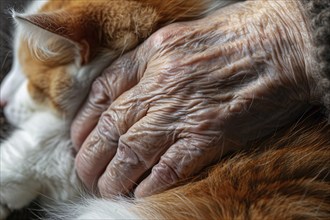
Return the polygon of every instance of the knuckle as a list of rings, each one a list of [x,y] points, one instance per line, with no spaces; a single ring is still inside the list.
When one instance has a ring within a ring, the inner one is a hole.
[[[137,150],[132,143],[133,142],[128,142],[128,136],[126,135],[122,135],[124,136],[121,136],[118,142],[117,158],[119,162],[120,163],[121,163],[127,167],[132,168],[137,167],[141,165],[145,165],[145,163],[138,153]]]
[[[111,153],[113,150],[111,146],[113,146],[111,142],[107,141],[108,139],[105,140],[104,138],[97,133],[93,133],[93,135],[88,139],[85,150],[85,154],[88,156],[89,160],[93,159],[95,162],[96,164],[98,160],[103,158],[104,157],[104,153]]]
[[[103,74],[103,76],[106,80],[107,81],[113,84],[119,80],[122,76],[122,74],[123,74],[127,75],[127,71],[130,70],[135,69],[137,64],[136,59],[137,59],[136,55],[134,51],[132,51],[125,54],[118,59],[113,62],[110,67],[105,70]]]
[[[164,46],[168,45],[176,36],[181,34],[189,29],[188,27],[182,24],[178,23],[174,23],[162,28],[156,32],[150,37],[148,41],[149,43],[153,48],[160,49],[164,48]]]
[[[97,77],[93,83],[92,84],[91,90],[93,94],[97,95],[104,94],[105,86],[104,82],[105,80],[105,76],[103,73],[101,76]]]
[[[112,110],[108,110],[102,114],[99,120],[98,124],[96,128],[96,135],[95,139],[99,139],[96,141],[101,141],[105,143],[112,144],[116,144],[119,136],[119,133],[117,128],[115,125],[116,120],[114,112]]]
[[[103,76],[102,74],[100,77],[99,77],[92,83],[90,95],[89,94],[88,101],[89,107],[95,111],[99,112],[103,112],[109,106],[113,99],[112,98],[112,94],[110,89],[106,81]]]
[[[178,34],[181,33],[185,26],[181,24],[177,23],[173,23],[159,30],[152,36],[151,41],[155,44],[153,45],[158,45],[160,46],[165,43],[166,43]]]
[[[166,186],[172,185],[176,183],[181,179],[175,167],[172,167],[170,164],[163,161],[160,161],[152,170],[152,174],[157,181]]]

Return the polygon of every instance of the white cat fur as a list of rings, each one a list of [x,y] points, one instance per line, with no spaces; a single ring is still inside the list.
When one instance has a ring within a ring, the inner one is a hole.
[[[52,218],[61,219],[143,219],[143,210],[134,210],[134,203],[123,198],[118,198],[114,200],[94,199],[82,199],[77,203],[68,205],[64,202],[75,201],[75,197],[80,196],[83,190],[74,170],[74,157],[72,153],[72,144],[70,140],[69,131],[71,120],[87,93],[91,83],[112,60],[115,55],[108,51],[102,54],[91,63],[85,66],[80,66],[80,60],[76,60],[68,69],[73,78],[75,86],[67,94],[66,110],[73,114],[64,116],[59,115],[35,103],[28,94],[26,79],[20,67],[17,51],[18,51],[20,37],[37,38],[41,48],[43,36],[46,32],[21,21],[20,16],[34,13],[48,1],[46,0],[33,2],[24,14],[12,13],[18,22],[14,42],[14,63],[13,68],[3,82],[0,90],[1,94],[0,98],[2,102],[9,102],[5,108],[5,114],[12,124],[16,125],[17,129],[10,138],[1,143],[0,150],[0,219],[5,219],[12,210],[22,208],[38,197],[44,204],[55,205],[57,212]],[[143,199],[138,202],[143,203]]]

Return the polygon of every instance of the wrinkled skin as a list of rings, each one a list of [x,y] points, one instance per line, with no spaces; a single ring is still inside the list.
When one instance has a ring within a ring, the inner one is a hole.
[[[77,149],[76,167],[79,176],[89,189],[99,192],[104,197],[130,192],[135,188],[135,196],[142,197],[163,191],[179,181],[191,176],[206,166],[218,160],[228,152],[243,148],[247,142],[266,135],[302,115],[310,107],[308,103],[316,99],[314,82],[309,75],[309,57],[304,55],[310,52],[310,40],[302,14],[296,1],[253,1],[241,3],[222,9],[203,19],[196,21],[169,25],[154,34],[138,48],[115,61],[94,84],[89,97],[77,116],[72,126],[72,137]]]

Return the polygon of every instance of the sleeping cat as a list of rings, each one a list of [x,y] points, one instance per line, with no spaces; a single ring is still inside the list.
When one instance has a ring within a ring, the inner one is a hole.
[[[31,3],[24,13],[11,12],[17,26],[14,42],[14,62],[13,67],[1,86],[1,105],[5,106],[4,111],[9,122],[18,128],[8,139],[1,144],[0,152],[1,157],[0,171],[1,175],[0,186],[1,212],[0,219],[4,219],[11,210],[19,209],[27,205],[37,197],[41,197],[41,203],[47,203],[47,200],[56,201],[69,201],[83,189],[74,171],[74,160],[69,133],[70,124],[78,108],[88,92],[92,81],[116,58],[125,52],[135,47],[160,27],[172,22],[182,20],[190,20],[204,15],[230,2],[213,0],[172,0],[166,1],[144,0],[85,0],[81,1],[73,0],[39,0]]]
[[[13,68],[1,86],[1,98],[2,106],[6,104],[5,111],[8,120],[19,128],[5,142],[1,143],[0,159],[0,219],[5,219],[11,210],[23,208],[38,196],[43,205],[56,203],[54,219],[224,219],[330,219],[330,181],[329,176],[330,140],[328,136],[329,125],[311,120],[302,123],[302,130],[296,125],[277,141],[271,141],[256,145],[266,148],[265,152],[257,152],[233,157],[217,165],[211,171],[201,175],[199,180],[148,198],[131,200],[120,198],[113,200],[82,198],[75,205],[61,204],[66,201],[76,201],[75,197],[81,194],[83,190],[74,171],[74,158],[71,150],[72,146],[69,135],[69,129],[72,118],[88,91],[90,85],[94,78],[117,57],[124,52],[133,48],[161,26],[176,20],[192,19],[211,11],[219,1],[206,1],[196,0],[176,1],[136,0],[80,1],[49,0],[33,2],[23,15],[13,11],[13,16],[17,23],[15,39],[15,56]]]

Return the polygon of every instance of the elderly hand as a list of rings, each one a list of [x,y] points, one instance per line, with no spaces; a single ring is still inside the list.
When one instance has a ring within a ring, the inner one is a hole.
[[[88,188],[96,190],[106,198],[121,193],[128,193],[136,186],[135,195],[139,197],[159,192],[168,188],[179,181],[192,176],[206,166],[217,161],[227,152],[241,148],[246,142],[266,135],[300,116],[309,107],[308,103],[313,99],[314,83],[308,73],[310,40],[303,16],[296,1],[248,1],[224,8],[201,20],[170,25],[158,31],[139,47],[115,61],[94,84],[89,97],[74,121],[72,128],[72,138],[77,147],[76,167],[79,176]]]

